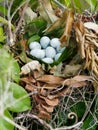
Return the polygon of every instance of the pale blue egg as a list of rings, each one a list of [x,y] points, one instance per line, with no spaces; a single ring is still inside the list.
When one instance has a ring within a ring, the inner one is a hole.
[[[50,46],[46,48],[45,53],[46,53],[46,57],[53,58],[54,58],[56,54],[56,50],[52,47]]]
[[[49,64],[53,63],[53,59],[51,58],[50,58],[46,57],[48,58],[44,58],[41,60]]]
[[[36,42],[31,42],[29,45],[30,50],[35,49],[41,49],[41,46],[38,42],[34,41]]]
[[[53,38],[52,40],[51,38],[50,45],[55,48],[59,48],[61,43],[60,42],[58,38]]]
[[[44,49],[50,44],[50,38],[46,36],[43,36],[40,40],[41,47]]]
[[[30,51],[30,54],[35,57],[41,59],[45,57],[45,51],[43,50],[38,49],[34,49]]]
[[[56,61],[59,59],[62,53],[57,53],[55,56],[54,60],[55,58],[55,62]]]

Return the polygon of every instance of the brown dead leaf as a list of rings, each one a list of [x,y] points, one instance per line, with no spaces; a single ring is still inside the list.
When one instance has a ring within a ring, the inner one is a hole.
[[[77,21],[74,23],[74,27],[76,35],[76,39],[79,45],[78,48],[79,46],[79,51],[82,58],[84,59],[85,57],[85,46],[84,48],[85,44],[85,28],[82,22],[81,21]]]
[[[50,106],[54,106],[58,105],[59,101],[58,98],[55,98],[51,100],[46,97],[40,96],[39,97],[44,100],[45,100],[46,103]]]
[[[29,77],[24,77],[20,79],[22,81],[26,83],[26,84],[35,83],[36,83],[36,80],[31,76],[27,76]]]
[[[37,81],[44,82],[50,84],[58,84],[58,85],[62,83],[63,80],[64,82],[64,78],[58,77],[59,76],[47,75],[42,75],[41,77],[37,78]]]
[[[47,83],[43,85],[43,89],[52,90],[57,88],[59,86],[56,84],[47,84]]]
[[[61,43],[61,47],[62,47],[66,46],[67,42],[69,39],[72,28],[72,26],[74,18],[74,13],[72,9],[68,9],[70,10],[65,10],[63,14],[63,20],[65,17],[64,25],[65,23],[65,27],[64,32],[60,39]]]
[[[44,99],[40,98],[39,95],[34,95],[32,96],[37,105],[40,104],[46,104]]]
[[[28,85],[28,83],[25,87],[26,90],[31,91],[31,92],[36,90],[36,86],[32,85]]]
[[[50,113],[54,111],[53,110],[54,107],[46,105],[41,104],[42,108],[43,108],[48,112]]]
[[[41,111],[38,113],[38,117],[42,119],[51,119],[51,115],[47,112],[45,111]]]
[[[76,76],[71,79],[66,79],[63,83],[63,85],[72,86],[70,87],[74,86],[75,88],[75,85],[79,87],[78,85],[80,85],[80,87],[85,84],[84,83],[86,81],[91,81],[91,77],[89,76],[81,75],[77,75],[79,76]],[[83,82],[83,85],[82,83]]]
[[[60,91],[58,91],[58,92],[51,95],[52,94],[48,95],[48,98],[52,100],[52,99],[57,98],[70,94],[71,91],[73,91],[69,88],[64,88]]]
[[[26,51],[28,47],[27,44],[27,40],[22,39],[20,42],[22,47],[24,51]]]

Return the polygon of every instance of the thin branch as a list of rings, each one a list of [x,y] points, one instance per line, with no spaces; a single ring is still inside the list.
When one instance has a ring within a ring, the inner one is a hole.
[[[89,113],[92,106],[94,102],[94,100],[95,100],[98,93],[98,92],[97,92],[92,100],[91,104],[88,106],[86,111],[82,119],[82,123],[84,121],[88,113]]]
[[[83,123],[82,121],[79,122],[71,126],[66,126],[54,129],[52,130],[71,130],[71,129],[80,127]]]
[[[30,117],[28,118],[34,119],[38,121],[40,123],[45,127],[51,130],[55,130],[51,127],[53,126],[51,126],[45,121],[41,119],[37,116],[32,114],[23,114],[22,116],[14,118],[17,120],[18,120],[25,117]]]
[[[22,21],[24,17],[25,9],[26,9],[28,5],[30,0],[26,0],[26,3],[24,7],[22,12],[21,17],[16,28],[14,32],[15,35],[21,26],[22,22]]]
[[[60,8],[64,11],[66,9],[68,8],[62,4],[58,1],[57,0],[53,0],[59,7]]]
[[[13,46],[14,39],[11,28],[11,15],[10,17],[11,12],[11,8],[13,4],[14,0],[12,0],[10,3],[9,7],[8,8],[8,15],[7,13],[8,20],[8,24],[9,34],[10,44],[12,44]]]
[[[17,12],[21,7],[27,3],[27,1],[24,2],[17,7],[19,8],[16,8],[16,9],[11,16],[11,22],[13,18]]]
[[[71,130],[71,129],[80,127],[83,123],[82,121],[79,122],[71,126],[67,126],[56,128],[55,129],[51,127],[53,126],[50,125],[45,121],[41,119],[37,116],[32,114],[23,114],[22,116],[14,118],[17,120],[22,119],[20,118],[28,117],[32,119],[35,119],[39,122],[45,127],[51,130]]]
[[[9,123],[13,125],[20,130],[27,130],[27,129],[22,127],[7,117],[3,115],[2,118],[8,122]]]

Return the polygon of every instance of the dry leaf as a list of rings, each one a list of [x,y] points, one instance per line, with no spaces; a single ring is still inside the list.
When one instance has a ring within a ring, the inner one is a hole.
[[[26,84],[35,83],[36,83],[36,81],[32,76],[28,76],[28,77],[21,78],[20,80],[26,83]]]
[[[74,18],[74,13],[72,9],[68,9],[70,10],[65,10],[64,14],[63,15],[63,16],[65,19],[64,23],[65,21],[65,27],[64,32],[60,39],[61,43],[61,47],[67,46],[66,45],[66,44],[69,39],[72,28],[72,26]]]
[[[48,112],[50,113],[53,112],[53,108],[55,107],[49,106],[48,106],[41,104],[42,108],[43,108]]]
[[[65,79],[57,76],[49,75],[43,75],[37,79],[37,81],[46,82],[44,83],[53,84],[61,84],[62,80],[63,82],[64,80]]]
[[[56,84],[49,84],[45,83],[43,86],[43,89],[52,90],[57,88],[59,86]]]
[[[74,23],[74,27],[76,35],[76,39],[79,44],[78,48],[79,46],[79,51],[82,58],[84,59],[85,57],[85,46],[84,48],[85,44],[85,28],[82,22],[80,21],[78,21]]]
[[[51,100],[46,97],[40,96],[39,97],[44,100],[45,100],[46,103],[50,106],[54,106],[58,105],[59,101],[58,98],[55,98]]]
[[[30,62],[25,65],[21,68],[21,73],[19,74],[27,74],[31,72],[32,71],[36,70],[40,71],[41,69],[41,65],[38,61],[34,60]]]
[[[34,85],[28,85],[28,83],[25,87],[25,89],[32,92],[36,90],[36,86]]]
[[[96,23],[92,22],[86,22],[84,23],[84,27],[86,27],[88,29],[90,29],[94,31],[98,34],[98,25]]]
[[[27,44],[27,40],[22,39],[20,42],[22,47],[24,51],[26,51],[28,47]]]
[[[81,69],[82,65],[76,64],[78,65],[66,65],[63,72],[65,76],[72,76],[76,75],[79,71]]]
[[[48,98],[52,100],[52,99],[57,98],[70,94],[71,90],[70,88],[64,88],[60,91],[58,91],[58,92],[51,95],[52,94],[48,95]]]
[[[91,77],[90,76],[80,75],[74,77],[70,79],[67,79],[63,82],[63,85],[67,85],[67,86],[75,87],[75,85],[79,87],[78,85],[80,85],[81,86],[83,81],[84,82],[84,81],[91,81]],[[79,84],[77,85],[77,84]],[[84,84],[84,83],[83,83]]]
[[[44,119],[51,119],[51,115],[47,112],[43,111],[40,111],[38,115],[39,118]]]

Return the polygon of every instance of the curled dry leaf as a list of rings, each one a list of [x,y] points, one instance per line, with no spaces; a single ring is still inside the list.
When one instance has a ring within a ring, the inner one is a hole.
[[[27,74],[31,72],[32,71],[36,70],[40,71],[41,69],[41,65],[38,61],[34,60],[35,61],[32,61],[28,63],[21,68],[21,73],[19,74]]]
[[[94,31],[98,34],[98,25],[96,23],[92,22],[86,22],[84,23],[84,27],[86,27],[88,29],[90,29]]]
[[[77,21],[74,23],[74,27],[76,35],[76,39],[79,45],[79,50],[80,54],[83,59],[85,58],[85,52],[84,48],[85,42],[85,29],[83,23],[81,21]]]
[[[51,116],[48,112],[44,111],[40,111],[38,115],[39,118],[46,119],[51,119]]]
[[[84,23],[84,24],[79,21],[77,21],[76,23],[75,21],[74,27],[76,34],[76,39],[78,43],[80,46],[79,45],[80,50],[80,54],[83,59],[85,58],[85,68],[86,68],[91,72],[92,76],[98,77],[98,61],[97,63],[98,56],[96,52],[96,51],[98,47],[98,26],[97,24],[92,22],[88,22]]]
[[[55,98],[51,100],[46,97],[40,96],[39,97],[44,100],[45,100],[46,104],[48,104],[50,106],[54,106],[58,105],[59,101],[58,98]]]
[[[74,19],[74,13],[72,9],[68,9],[70,10],[65,10],[63,14],[63,19],[65,19],[64,24],[65,25],[64,32],[60,39],[61,43],[61,47],[63,47],[67,45],[67,42],[69,39],[72,28],[72,26]]]
[[[51,106],[48,106],[47,104],[47,106],[42,104],[41,106],[48,112],[50,113],[53,112],[53,108],[55,107]]]

